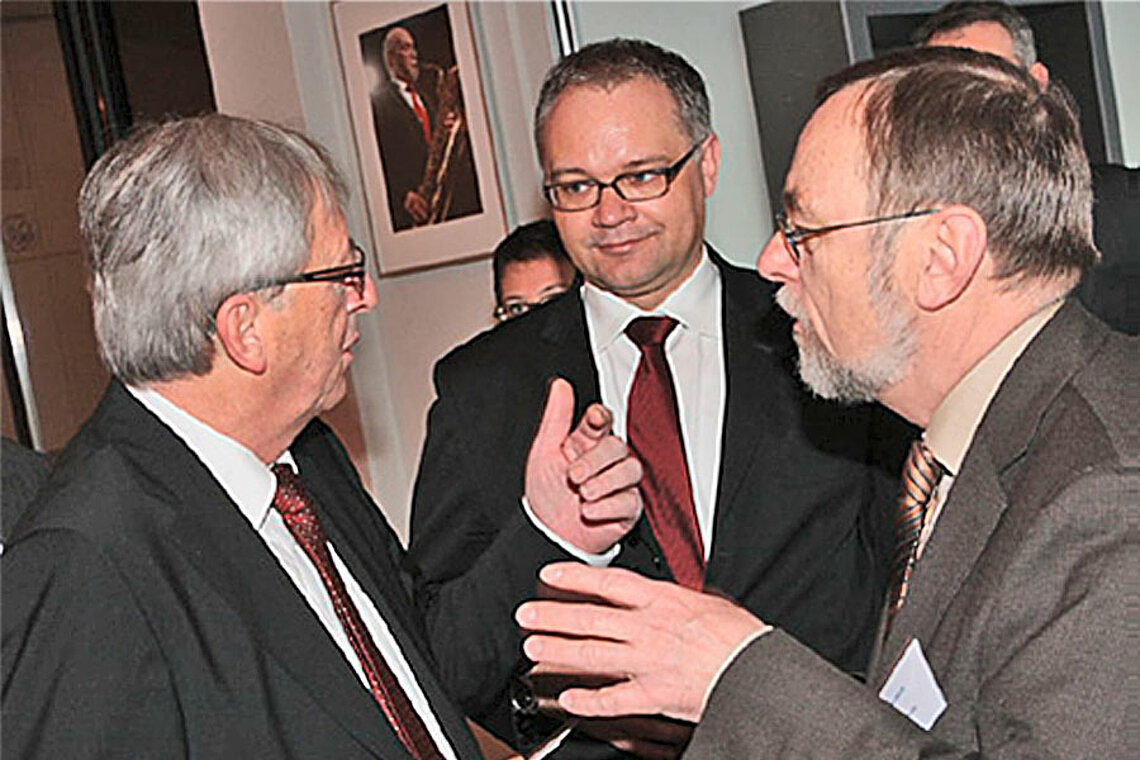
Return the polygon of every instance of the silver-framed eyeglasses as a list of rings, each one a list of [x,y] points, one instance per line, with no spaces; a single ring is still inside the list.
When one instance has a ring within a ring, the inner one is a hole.
[[[667,194],[674,180],[689,160],[706,141],[707,137],[694,144],[687,152],[671,165],[664,167],[641,169],[620,174],[609,182],[587,178],[548,183],[543,186],[544,195],[554,209],[566,212],[581,211],[594,208],[599,204],[604,190],[609,187],[623,200],[630,202],[647,201],[661,197]]]
[[[357,260],[351,263],[337,266],[304,272],[272,280],[263,287],[287,286],[285,285],[325,282],[338,282],[347,288],[352,290],[358,298],[363,297],[367,272],[366,264],[367,254],[365,250],[354,241],[350,240],[350,246],[357,255]]]
[[[777,213],[775,217],[776,228],[783,238],[787,250],[794,262],[798,265],[802,259],[802,255],[799,244],[811,239],[840,230],[862,226],[866,226],[924,216],[939,212],[941,208],[925,208],[902,213],[819,227],[801,227],[793,225],[789,222],[784,212]]]

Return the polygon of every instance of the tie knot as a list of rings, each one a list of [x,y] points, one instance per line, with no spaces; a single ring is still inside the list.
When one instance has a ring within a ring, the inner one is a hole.
[[[626,333],[635,344],[641,348],[649,346],[661,346],[668,336],[677,325],[677,321],[670,317],[642,317],[631,321],[625,329]]]
[[[289,465],[282,463],[275,463],[271,469],[277,480],[277,487],[273,502],[273,506],[285,515],[297,514],[310,508],[309,499],[307,492],[299,476]]]
[[[416,88],[413,82],[405,82],[404,84],[406,89],[409,94],[416,95]]]

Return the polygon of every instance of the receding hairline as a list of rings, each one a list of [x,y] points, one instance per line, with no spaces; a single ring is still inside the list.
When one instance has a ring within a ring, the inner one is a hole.
[[[559,92],[541,124],[539,151],[541,160],[545,160],[545,153],[548,130],[567,95],[586,90],[594,90],[609,95],[619,88],[642,81],[654,85],[663,90],[670,103],[674,124],[681,134],[687,135],[687,129],[683,118],[681,105],[667,84],[651,74],[644,72],[636,72],[629,76],[608,78],[602,81],[592,80],[570,83]]]

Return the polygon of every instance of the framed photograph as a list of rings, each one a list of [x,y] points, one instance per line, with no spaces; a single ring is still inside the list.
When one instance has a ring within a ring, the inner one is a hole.
[[[466,3],[380,2],[334,2],[332,7],[380,275],[394,274],[487,256],[506,231],[485,103]]]

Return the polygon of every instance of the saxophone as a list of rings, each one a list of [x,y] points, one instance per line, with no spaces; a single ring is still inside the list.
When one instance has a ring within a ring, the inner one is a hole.
[[[424,177],[416,192],[428,203],[428,217],[422,225],[435,224],[444,219],[451,207],[454,185],[451,173],[455,162],[468,148],[465,111],[463,104],[457,64],[445,69],[435,64],[425,62],[422,66],[434,72],[436,79],[437,110],[432,121],[432,137],[425,166]]]

